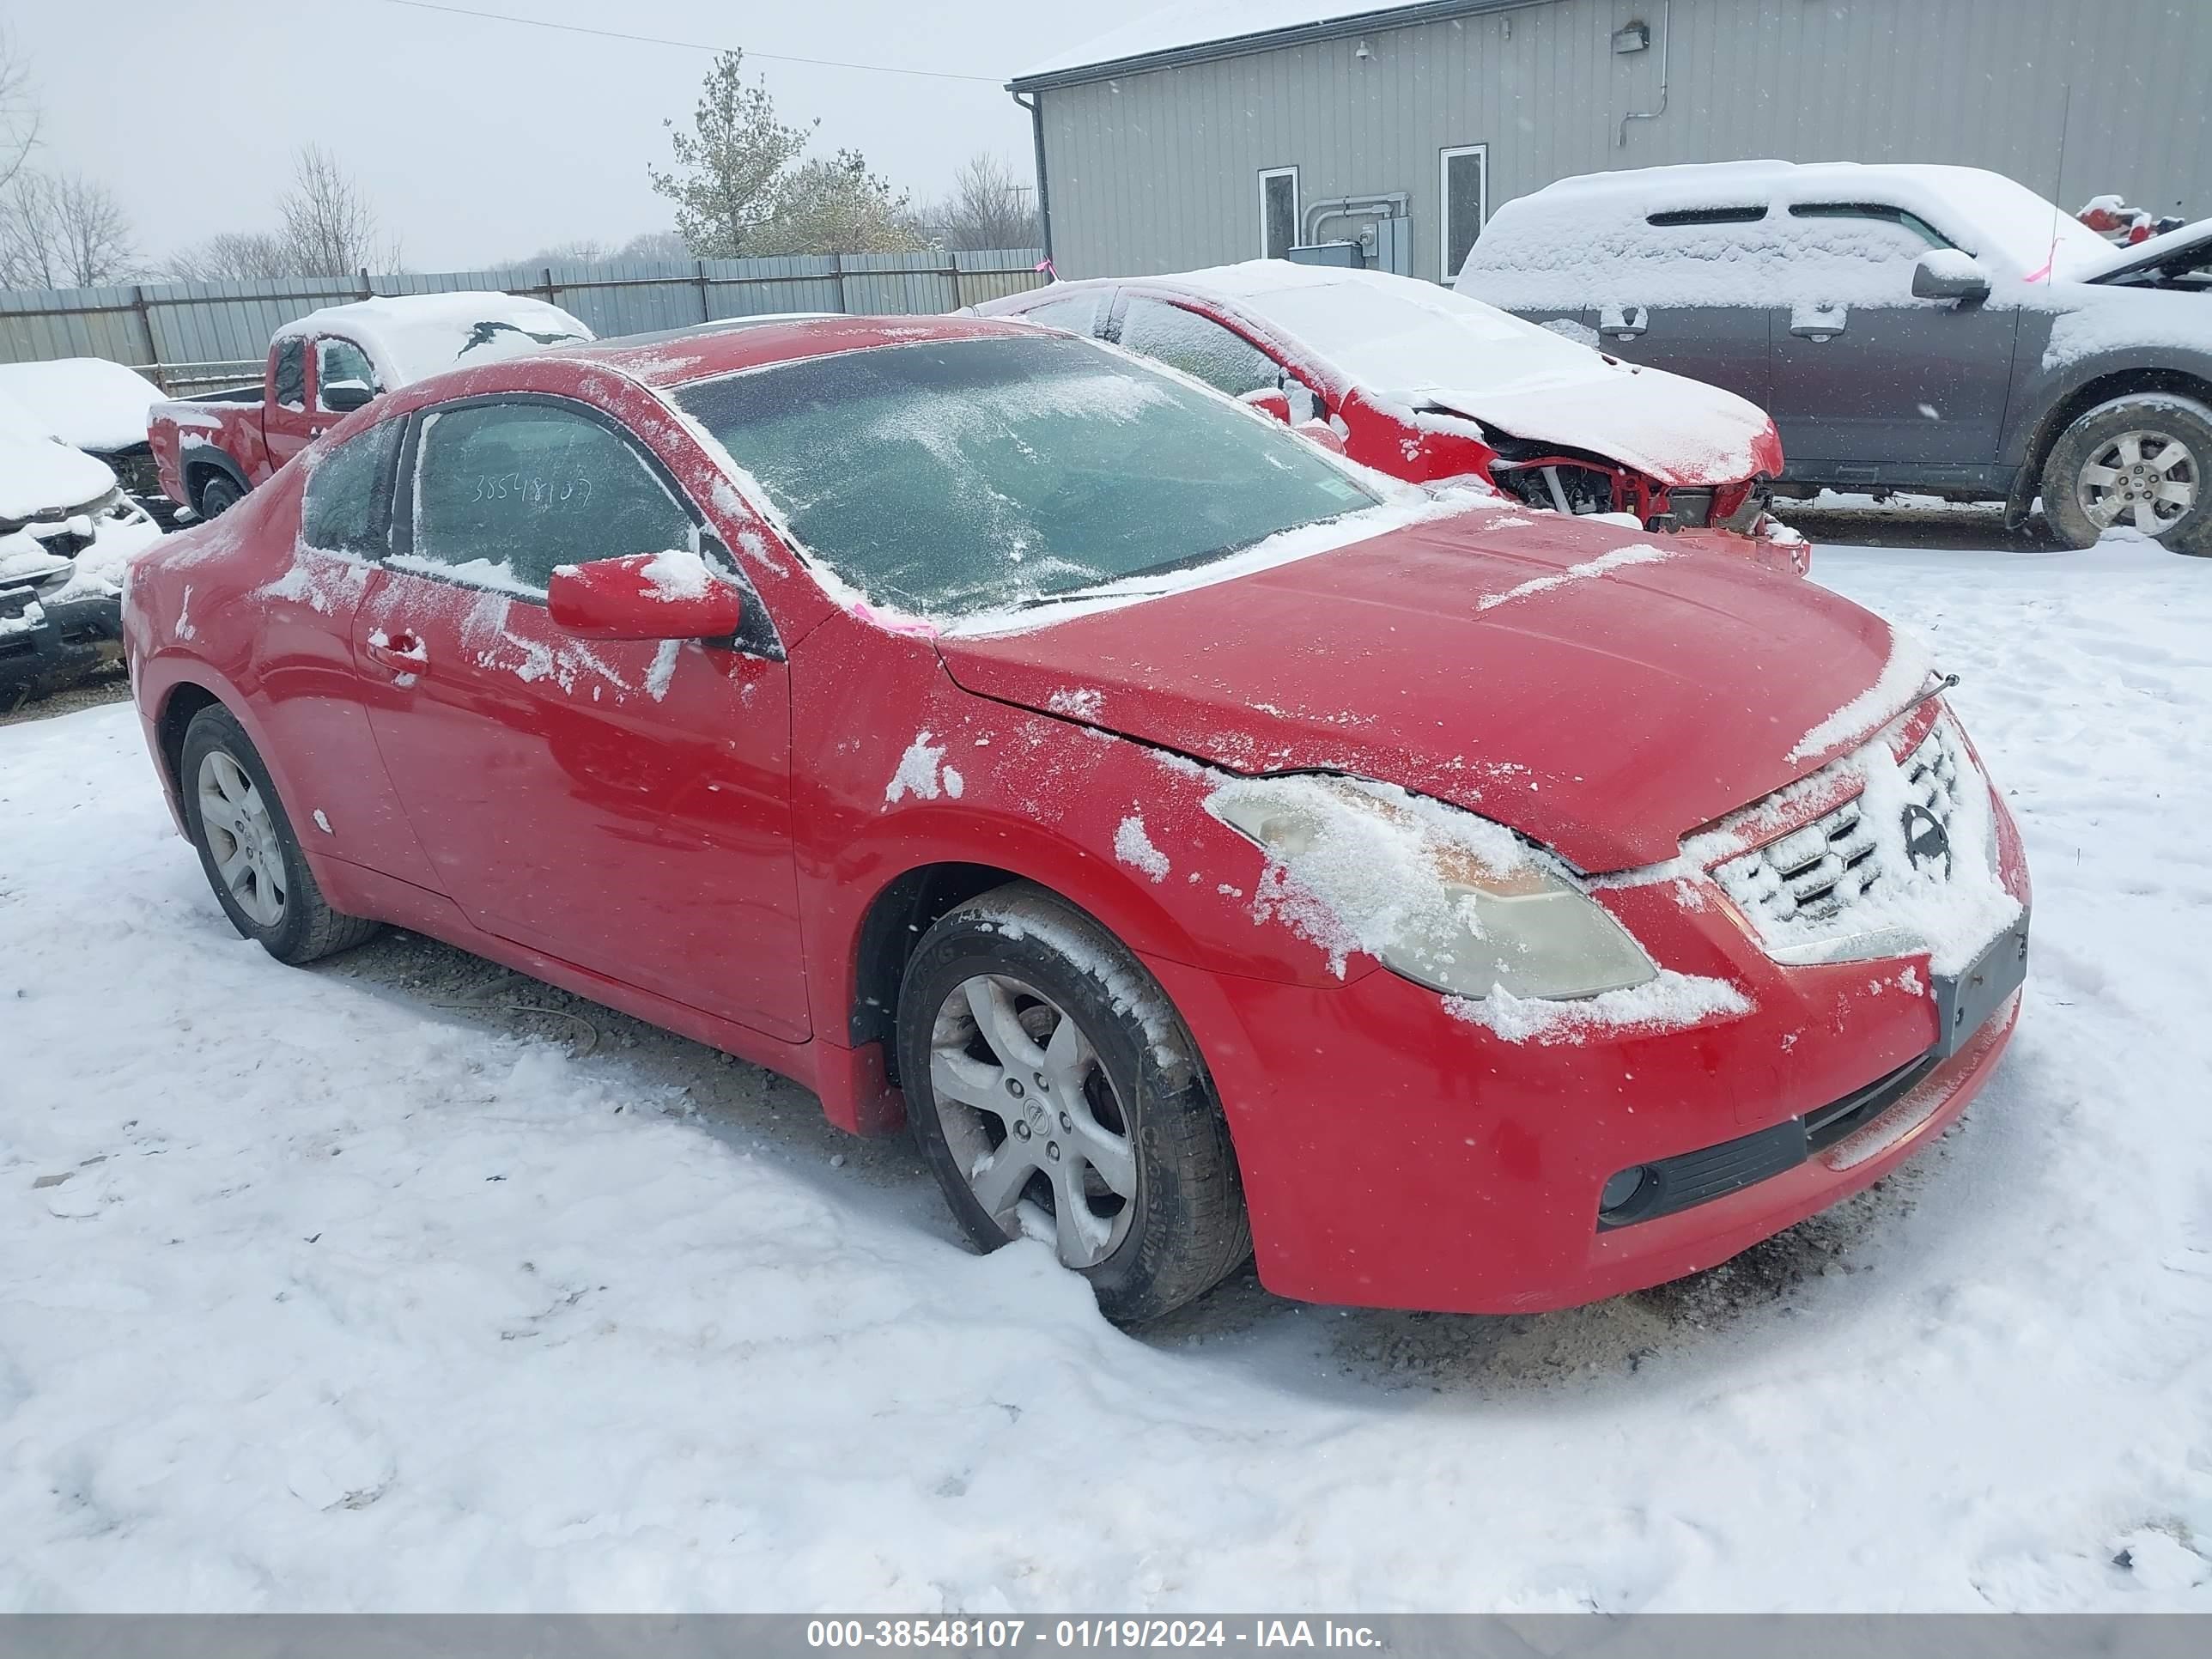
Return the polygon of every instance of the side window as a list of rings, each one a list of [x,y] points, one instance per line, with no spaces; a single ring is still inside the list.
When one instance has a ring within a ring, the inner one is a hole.
[[[581,413],[541,404],[504,404],[433,410],[424,419],[414,465],[411,563],[441,567],[513,591],[542,595],[556,566],[696,544],[696,522],[629,440]]]
[[[306,404],[306,342],[299,337],[289,337],[280,343],[276,350],[274,384],[275,398],[279,406],[294,410],[304,410]]]
[[[1789,209],[1791,218],[1849,222],[1845,231],[1856,230],[1864,236],[1870,257],[1886,257],[1901,249],[1914,260],[1929,248],[1948,248],[1954,245],[1916,215],[1892,205],[1875,204],[1800,204]]]
[[[1443,222],[1441,280],[1448,286],[1456,279],[1470,250],[1480,235],[1486,216],[1486,145],[1476,145],[1443,149],[1441,153]]]
[[[392,463],[405,422],[389,419],[334,447],[317,461],[305,487],[299,534],[303,544],[319,550],[369,557],[381,556],[386,550]]]
[[[1279,364],[1227,328],[1200,314],[1160,301],[1133,295],[1128,302],[1119,333],[1123,347],[1182,371],[1233,397],[1278,386],[1283,378]]]
[[[1097,295],[1087,293],[1078,296],[1042,304],[1020,313],[1021,319],[1086,336],[1093,332],[1097,319]]]
[[[353,342],[333,337],[319,340],[317,346],[317,405],[326,412],[331,410],[325,394],[332,386],[357,385],[372,394],[380,391],[373,367],[364,351]]]
[[[1298,240],[1299,198],[1297,168],[1292,167],[1264,170],[1259,174],[1261,237],[1261,257],[1284,259]]]

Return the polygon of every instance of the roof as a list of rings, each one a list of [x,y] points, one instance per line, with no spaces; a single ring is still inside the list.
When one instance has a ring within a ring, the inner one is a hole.
[[[1097,79],[1120,73],[1157,69],[1435,21],[1474,13],[1526,7],[1532,0],[1411,0],[1393,6],[1371,0],[1185,0],[1184,3],[1163,5],[1030,67],[1006,83],[1012,90],[1031,90]]]
[[[926,315],[856,316],[831,314],[750,319],[618,339],[560,351],[564,359],[600,363],[649,386],[664,386],[843,352],[944,341],[1028,336],[1035,331],[1027,325],[973,317]]]
[[[366,350],[387,390],[451,368],[495,361],[550,344],[593,339],[592,331],[570,313],[544,301],[489,289],[411,295],[384,296],[319,309],[278,328],[272,338],[333,334],[352,340]]]

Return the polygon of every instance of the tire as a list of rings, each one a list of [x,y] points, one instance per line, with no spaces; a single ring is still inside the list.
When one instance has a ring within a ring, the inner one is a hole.
[[[218,902],[241,936],[254,939],[280,962],[300,965],[362,943],[379,931],[380,923],[335,912],[321,895],[266,768],[234,716],[213,705],[197,713],[187,729],[180,753],[179,787],[190,836]]]
[[[229,475],[219,471],[210,474],[200,485],[196,493],[195,509],[203,520],[211,520],[228,510],[243,498],[244,492]]]
[[[921,942],[902,977],[897,1030],[900,1069],[915,1133],[956,1217],[981,1249],[993,1250],[1024,1234],[1050,1240],[1066,1264],[1089,1279],[1104,1315],[1121,1324],[1157,1318],[1205,1293],[1250,1255],[1249,1226],[1228,1127],[1192,1041],[1164,993],[1127,950],[1075,908],[1030,883],[1013,883],[966,902],[937,921]]]
[[[2164,393],[2139,393],[2115,398],[2087,410],[2068,428],[2051,450],[2042,474],[2041,490],[2046,517],[2062,539],[2078,549],[2091,546],[2106,526],[2132,523],[2177,553],[2212,556],[2212,407],[2186,398]]]

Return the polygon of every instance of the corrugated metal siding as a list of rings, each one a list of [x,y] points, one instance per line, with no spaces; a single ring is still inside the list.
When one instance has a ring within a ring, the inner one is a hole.
[[[1954,162],[2002,171],[2070,208],[2109,190],[2152,210],[2212,216],[2212,0],[1674,0],[1668,111],[1614,142],[1621,115],[1657,103],[1662,0],[1540,0],[1526,8],[1368,33],[1364,60],[1349,37],[1116,77],[1042,92],[1054,257],[1062,276],[1143,274],[1249,258],[1259,253],[1258,173],[1265,167],[1298,166],[1301,204],[1352,194],[1402,191],[1412,197],[1416,274],[1435,277],[1441,257],[1440,150],[1487,143],[1492,206],[1563,176],[1607,168],[1741,158]],[[1649,51],[1616,57],[1610,36],[1635,19],[1655,31]]]
[[[571,312],[603,337],[677,328],[721,318],[792,311],[904,314],[946,312],[1040,285],[1037,248],[944,253],[800,256],[700,262],[626,262],[355,277],[249,280],[52,291],[0,291],[0,362],[93,355],[155,370],[158,378],[192,385],[206,374],[164,375],[167,365],[258,365],[276,328],[320,307],[369,297],[490,289],[545,298]]]

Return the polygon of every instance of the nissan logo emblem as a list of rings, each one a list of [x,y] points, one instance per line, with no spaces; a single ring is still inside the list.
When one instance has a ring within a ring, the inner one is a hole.
[[[1928,869],[1940,863],[1942,878],[1948,878],[1952,874],[1953,852],[1946,828],[1928,808],[1915,802],[1905,808],[1901,818],[1905,849],[1915,869]]]

